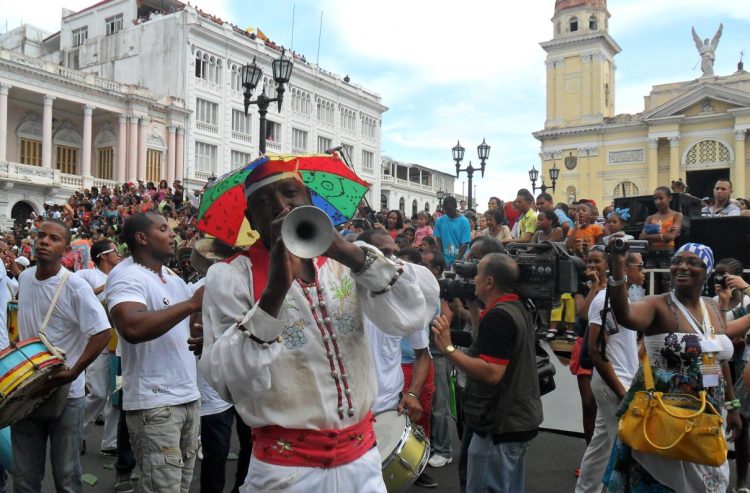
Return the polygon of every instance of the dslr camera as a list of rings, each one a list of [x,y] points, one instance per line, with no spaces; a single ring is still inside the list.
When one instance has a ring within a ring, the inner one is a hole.
[[[646,254],[649,250],[647,240],[628,240],[616,237],[610,239],[608,244],[604,250],[608,253],[624,254],[629,251],[635,253]]]

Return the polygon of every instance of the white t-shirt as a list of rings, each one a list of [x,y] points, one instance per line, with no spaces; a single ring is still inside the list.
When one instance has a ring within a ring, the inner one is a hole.
[[[82,355],[90,337],[111,327],[102,305],[97,299],[90,287],[83,279],[71,274],[62,290],[45,331],[46,336],[51,344],[66,351],[66,367],[72,367]],[[19,278],[19,335],[21,339],[37,337],[58,286],[66,269],[62,266],[57,274],[43,281],[36,279],[36,267],[32,267],[22,272]],[[70,387],[69,398],[84,397],[85,377],[83,371]]]
[[[96,289],[105,284],[107,279],[107,275],[97,268],[93,268],[91,269],[84,269],[77,271],[73,274],[80,277],[83,279],[91,286],[92,290]],[[96,295],[101,303],[105,300],[105,290]]]
[[[606,325],[608,337],[606,347],[606,357],[612,365],[616,375],[626,389],[631,385],[634,376],[639,366],[637,339],[637,332],[626,328],[616,323],[611,309],[607,314]],[[589,324],[602,325],[601,312],[604,306],[604,301],[606,290],[602,290],[596,295],[589,308],[588,316]]]
[[[396,408],[400,400],[400,393],[403,389],[404,383],[404,377],[401,365],[401,343],[402,337],[388,334],[379,329],[373,322],[363,315],[364,328],[372,350],[375,370],[378,386],[377,394],[372,407],[373,413]],[[428,347],[429,343],[426,331],[422,329],[411,333],[406,337],[413,349],[423,349]]]
[[[188,348],[187,340],[190,335],[188,316],[162,335],[155,339],[137,344],[131,344],[121,337],[119,341],[122,356],[123,404],[125,410],[140,410],[188,403],[200,398],[197,381],[195,357]],[[165,284],[157,274],[134,262],[131,256],[117,265],[109,274],[105,289],[110,310],[120,303],[131,302],[143,304],[150,311],[156,311],[187,300],[192,296],[192,290],[180,277],[162,269]]]
[[[199,368],[197,370],[197,379],[201,402],[200,412],[200,416],[208,416],[224,412],[233,405],[223,400],[217,391],[207,383]],[[196,358],[196,365],[198,361]]]

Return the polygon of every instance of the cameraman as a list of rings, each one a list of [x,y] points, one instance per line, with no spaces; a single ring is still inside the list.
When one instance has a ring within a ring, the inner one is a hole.
[[[536,435],[542,419],[542,409],[536,368],[535,339],[531,315],[513,292],[519,276],[518,266],[509,255],[493,253],[486,256],[479,262],[477,274],[474,279],[476,297],[488,307],[481,313],[478,331],[468,355],[456,350],[450,339],[450,318],[442,315],[434,320],[435,344],[448,360],[467,374],[468,380],[462,403],[467,423],[461,454],[466,456],[467,470],[464,478],[460,470],[462,491],[524,491],[524,456],[529,443]]]

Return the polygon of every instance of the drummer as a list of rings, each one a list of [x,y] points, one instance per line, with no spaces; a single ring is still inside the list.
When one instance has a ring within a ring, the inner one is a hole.
[[[111,359],[115,357],[114,350],[117,340],[113,330],[113,339],[86,371],[86,384],[89,391],[86,396],[85,405],[84,439],[89,433],[91,427],[102,413],[104,418],[104,428],[101,441],[101,454],[111,456],[115,455],[117,447],[117,432],[118,414],[112,404],[112,393],[110,389],[110,371]],[[105,284],[108,274],[122,259],[115,244],[110,239],[95,242],[90,251],[95,267],[91,269],[81,269],[74,274],[85,280],[90,286],[100,302],[105,303]]]
[[[420,289],[417,270],[410,264],[398,265],[363,243],[351,244],[337,234],[325,255],[309,261],[292,256],[280,238],[280,225],[294,207],[311,204],[311,195],[295,169],[295,162],[268,161],[255,168],[245,181],[248,219],[261,240],[229,262],[216,264],[208,271],[203,305],[204,349],[199,365],[206,379],[227,400],[233,401],[240,417],[253,429],[253,456],[242,493],[273,490],[293,492],[328,491],[385,492],[380,458],[375,442],[370,411],[377,387],[370,350],[362,325],[363,312],[380,328],[400,337],[427,326],[431,313]]]
[[[28,416],[11,426],[14,491],[20,493],[40,492],[45,469],[47,441],[51,441],[50,459],[54,481],[58,491],[82,492],[80,456],[84,410],[84,371],[101,352],[110,340],[111,330],[105,311],[88,284],[81,278],[71,275],[61,264],[61,259],[69,248],[71,237],[70,229],[60,220],[49,219],[42,223],[35,243],[37,264],[23,272],[19,279],[19,331],[21,340],[36,337],[59,286],[68,275],[44,333],[51,344],[65,351],[67,368],[51,376],[47,385],[52,388],[70,384],[67,403],[61,415],[57,419],[41,421]]]

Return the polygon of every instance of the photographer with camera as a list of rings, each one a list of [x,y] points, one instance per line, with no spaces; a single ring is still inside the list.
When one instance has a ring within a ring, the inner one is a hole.
[[[535,338],[531,315],[513,292],[519,277],[519,267],[509,255],[491,252],[479,262],[474,280],[476,297],[488,307],[481,313],[478,331],[468,355],[458,351],[451,343],[449,316],[441,315],[434,320],[435,344],[449,361],[467,374],[467,383],[462,402],[467,422],[462,447],[462,463],[465,455],[467,463],[466,475],[461,477],[462,491],[524,491],[524,456],[529,443],[536,435],[542,419],[542,408],[536,369]]]
[[[576,484],[576,493],[597,492],[601,491],[602,481],[611,450],[615,440],[619,421],[617,409],[632,381],[639,366],[637,340],[637,332],[626,328],[618,324],[611,312],[606,290],[599,290],[590,305],[588,312],[588,354],[594,365],[591,388],[597,407],[594,432],[583,457],[580,467],[580,474]],[[640,253],[631,252],[627,253],[626,264],[627,289],[634,285],[642,285],[645,279],[643,260]]]

